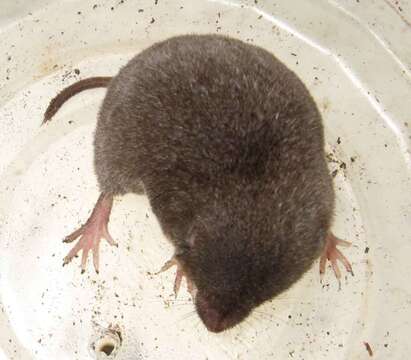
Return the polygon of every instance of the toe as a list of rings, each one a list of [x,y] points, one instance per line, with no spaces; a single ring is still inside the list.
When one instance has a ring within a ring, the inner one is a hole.
[[[99,242],[97,242],[97,243],[92,250],[93,252],[93,262],[95,270],[98,275],[99,271]]]
[[[115,246],[118,247],[118,243],[114,241],[114,240],[108,231],[109,230],[105,227],[103,231],[103,236],[106,240],[111,246]]]
[[[84,230],[84,226],[81,226],[81,227],[73,232],[69,235],[64,238],[63,242],[68,243],[72,242],[76,239],[82,234]]]
[[[159,274],[168,270],[172,267],[178,264],[176,262],[174,259],[174,256],[173,258],[167,261],[157,273],[158,274]]]
[[[329,261],[331,261],[331,265],[334,272],[334,273],[339,285],[339,290],[341,290],[341,273],[336,260],[334,259],[333,259]]]
[[[336,238],[336,246],[349,247],[352,245],[350,241],[349,243],[348,241]]]
[[[171,259],[166,262],[157,274],[159,274],[166,271],[172,267],[177,265],[176,278],[175,276],[174,287],[173,289],[176,299],[179,292],[181,286],[182,280],[182,278],[186,276],[185,275],[178,262],[175,258],[174,255]],[[195,289],[193,285],[190,281],[191,280],[187,279],[187,284],[188,290],[190,293],[194,293]]]
[[[343,264],[347,272],[349,272],[353,277],[354,275],[353,270],[351,265],[347,258],[337,249],[336,250],[336,256],[339,261]]]
[[[341,273],[337,263],[336,259],[332,258],[334,259],[329,260],[331,261],[331,265],[334,272],[336,278],[339,280],[341,279]]]
[[[344,240],[341,239],[335,236],[334,234],[330,233],[328,234],[327,240],[328,244],[334,248],[338,246],[348,247],[351,246],[351,242]]]
[[[193,299],[194,301],[196,294],[197,290],[194,284],[190,279],[186,277],[187,285],[187,289],[189,293]]]
[[[89,249],[88,247],[84,247],[83,250],[82,254],[81,267],[81,271],[82,275],[84,273],[86,268],[87,260]]]
[[[178,294],[178,293],[180,289],[182,280],[183,274],[181,270],[177,270],[174,286],[174,292],[176,299]]]
[[[70,251],[66,256],[63,261],[63,266],[67,264],[77,255],[81,248],[81,245],[80,240]]]

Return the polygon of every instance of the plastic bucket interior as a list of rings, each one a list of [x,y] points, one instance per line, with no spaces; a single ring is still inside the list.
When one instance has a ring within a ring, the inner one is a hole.
[[[411,311],[411,190],[410,131],[411,123],[411,3],[404,1],[280,0],[276,1],[108,0],[38,0],[29,2],[2,0],[0,12],[0,359],[243,359],[369,359],[407,359],[410,353]],[[241,325],[219,335],[207,332],[198,317],[184,286],[176,300],[173,294],[173,271],[155,275],[174,250],[164,237],[145,197],[129,194],[115,200],[109,229],[120,245],[117,250],[102,242],[100,274],[95,274],[89,261],[86,273],[80,275],[78,258],[62,269],[62,259],[70,248],[60,241],[86,219],[99,195],[92,160],[92,141],[98,108],[104,96],[105,89],[90,90],[70,99],[48,125],[41,126],[43,114],[52,97],[65,87],[81,78],[112,75],[135,54],[159,40],[183,33],[219,33],[233,36],[268,49],[299,75],[315,98],[324,120],[328,157],[337,195],[336,217],[333,227],[334,234],[354,244],[344,252],[352,261],[355,277],[344,275],[340,292],[330,269],[320,285],[318,263],[288,291],[260,307]]]

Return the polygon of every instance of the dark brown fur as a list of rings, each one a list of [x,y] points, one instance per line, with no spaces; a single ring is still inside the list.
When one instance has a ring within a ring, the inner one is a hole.
[[[177,258],[198,289],[196,305],[199,316],[211,331],[220,331],[239,323],[258,305],[288,288],[306,272],[320,253],[332,220],[334,197],[331,178],[326,165],[321,117],[310,94],[298,77],[267,51],[234,39],[213,35],[176,37],[154,45],[131,60],[111,82],[100,111],[95,137],[95,169],[102,192],[118,195],[130,192],[140,192],[142,184],[164,232],[176,248]]]

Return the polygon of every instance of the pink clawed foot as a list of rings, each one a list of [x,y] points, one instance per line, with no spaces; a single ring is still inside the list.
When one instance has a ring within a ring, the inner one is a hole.
[[[86,264],[89,251],[91,250],[93,254],[93,261],[96,272],[99,273],[99,247],[101,238],[105,238],[108,243],[113,246],[118,246],[109,233],[107,227],[113,202],[113,196],[111,195],[102,193],[99,198],[87,222],[78,229],[66,237],[62,242],[70,243],[80,237],[77,243],[63,260],[63,266],[67,264],[82,250],[81,270],[83,274],[85,271]]]
[[[351,246],[351,243],[347,241],[339,239],[330,232],[326,239],[325,247],[322,254],[320,258],[320,271],[321,283],[325,272],[325,268],[327,259],[331,262],[331,266],[338,281],[339,285],[339,289],[341,289],[341,273],[337,261],[338,260],[343,264],[347,272],[351,273],[352,277],[354,275],[351,264],[348,260],[337,247],[338,246],[348,247]]]
[[[182,278],[185,277],[186,279],[187,285],[187,289],[190,294],[194,299],[195,293],[195,287],[192,281],[185,275],[183,270],[182,270],[181,266],[175,258],[176,257],[172,257],[171,259],[166,262],[157,274],[167,271],[169,269],[174,266],[177,266],[176,276],[173,289],[176,299],[181,286]]]

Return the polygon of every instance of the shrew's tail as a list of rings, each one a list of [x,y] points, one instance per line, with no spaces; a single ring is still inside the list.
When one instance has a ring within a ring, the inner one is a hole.
[[[103,87],[107,87],[112,78],[113,77],[93,77],[81,80],[71,85],[64,89],[53,98],[50,103],[44,115],[43,124],[49,121],[57,112],[64,103],[70,98],[78,93],[88,89]]]

